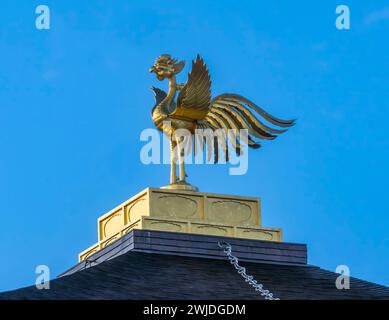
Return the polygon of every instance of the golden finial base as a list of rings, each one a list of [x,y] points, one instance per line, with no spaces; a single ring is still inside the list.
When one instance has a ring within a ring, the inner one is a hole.
[[[280,228],[266,228],[261,225],[260,198],[242,196],[207,193],[189,190],[193,186],[183,183],[176,183],[163,188],[147,188],[102,216],[98,220],[98,242],[78,255],[80,262],[92,254],[104,248],[130,231],[134,229],[177,232],[250,239],[282,242],[282,232]],[[188,189],[168,189],[176,186]]]
[[[199,190],[197,187],[190,184],[186,182],[177,182],[172,184],[171,184],[161,187],[161,189],[178,190],[196,191],[200,191]]]

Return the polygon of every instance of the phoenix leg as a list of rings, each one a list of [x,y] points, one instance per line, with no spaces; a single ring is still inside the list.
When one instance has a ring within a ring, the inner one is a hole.
[[[176,183],[177,178],[176,177],[176,159],[175,155],[176,149],[176,144],[177,144],[173,137],[174,136],[171,136],[170,141],[170,148],[171,146],[170,155],[171,165],[170,180],[170,184],[172,184]]]
[[[184,145],[184,137],[181,137],[179,144],[178,142],[179,162],[179,181],[181,182],[185,182],[186,175],[185,170],[184,157],[185,155],[184,150],[185,150]]]

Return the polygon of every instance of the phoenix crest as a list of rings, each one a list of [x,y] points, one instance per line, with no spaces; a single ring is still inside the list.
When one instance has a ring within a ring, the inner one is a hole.
[[[219,161],[218,145],[213,144],[213,150],[209,149],[211,141],[204,138],[196,138],[195,129],[202,129],[206,132],[223,131],[222,136],[217,136],[223,147],[226,161],[228,161],[228,142],[234,147],[238,155],[241,151],[241,142],[238,135],[231,134],[231,129],[238,130],[244,129],[248,130],[247,143],[250,148],[259,148],[260,144],[256,139],[265,139],[270,140],[275,138],[294,124],[294,120],[282,120],[271,115],[246,98],[237,94],[221,94],[211,99],[211,81],[209,72],[202,58],[198,55],[192,63],[192,69],[185,84],[177,84],[176,75],[182,71],[185,65],[185,61],[178,61],[166,53],[158,57],[150,70],[161,82],[165,79],[169,80],[168,92],[153,87],[156,102],[152,112],[152,118],[155,126],[169,136],[171,149],[171,163],[170,184],[166,188],[176,189],[197,190],[197,188],[187,183],[184,162],[185,149],[190,148],[191,143],[183,143],[183,137],[174,134],[179,129],[187,129],[191,134],[195,151],[199,148],[208,148],[208,156],[213,152],[215,163]],[[270,127],[259,119],[258,115],[271,124],[277,128]],[[176,171],[176,158],[179,162],[179,173],[178,178]],[[213,138],[212,143],[216,142],[217,138]],[[169,126],[164,125],[169,122]]]

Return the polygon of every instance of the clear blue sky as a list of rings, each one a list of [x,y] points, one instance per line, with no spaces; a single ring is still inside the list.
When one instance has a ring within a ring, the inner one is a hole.
[[[147,71],[160,53],[169,53],[188,62],[199,52],[208,64],[213,80],[213,94],[235,92],[252,99],[278,117],[298,118],[298,124],[275,141],[265,142],[262,149],[250,153],[249,173],[243,176],[229,176],[227,166],[189,166],[190,181],[204,191],[262,197],[264,226],[283,227],[285,241],[307,243],[310,263],[334,271],[337,265],[348,264],[351,275],[389,286],[389,199],[389,137],[387,132],[389,113],[388,37],[389,25],[389,8],[386,1],[125,1],[62,1],[2,0],[0,15],[0,202],[1,231],[0,291],[7,290],[35,283],[35,267],[43,263],[50,267],[52,277],[76,263],[78,253],[97,241],[96,218],[146,187],[157,187],[168,183],[168,165],[144,166],[139,159],[141,130],[153,127],[150,114],[153,104],[152,85],[162,85]],[[41,32],[35,28],[35,6],[46,3],[51,8],[51,30]],[[338,4],[348,4],[351,12],[351,29],[340,31],[335,28],[335,9]]]

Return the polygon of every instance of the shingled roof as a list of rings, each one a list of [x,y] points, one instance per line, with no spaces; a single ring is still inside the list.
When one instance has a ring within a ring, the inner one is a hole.
[[[133,230],[128,234],[51,281],[49,290],[38,290],[33,286],[0,294],[0,299],[264,299],[242,279],[217,245],[218,240],[229,241],[233,247],[233,253],[240,258],[240,263],[246,268],[248,273],[260,282],[277,297],[282,299],[389,299],[389,288],[351,277],[349,290],[338,290],[334,284],[338,274],[306,264],[305,245],[253,240],[234,239],[156,231]]]

